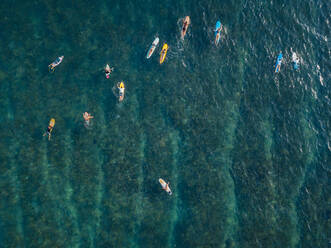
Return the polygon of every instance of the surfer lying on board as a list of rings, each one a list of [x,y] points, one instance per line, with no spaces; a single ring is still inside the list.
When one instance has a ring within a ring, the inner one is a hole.
[[[161,185],[162,189],[166,191],[169,195],[172,195],[172,192],[169,186],[170,183],[169,182],[167,183],[161,178],[159,178],[159,182]]]
[[[181,39],[184,40],[185,34],[186,36],[187,29],[190,23],[190,17],[188,16],[186,16],[184,21],[183,24],[181,34]]]
[[[85,112],[84,114],[83,112],[83,117],[87,126],[88,125],[90,124],[90,119],[95,118],[92,116],[87,112]]]
[[[43,134],[43,136],[44,136],[48,135],[48,139],[49,141],[51,137],[51,133],[54,127],[55,123],[55,119],[53,118],[52,118],[49,123],[49,125],[47,129],[46,133]]]
[[[113,72],[114,68],[112,67],[111,69],[110,66],[107,64],[105,68],[105,73],[107,80],[109,78],[111,73]]]
[[[162,186],[163,190],[166,190],[164,191],[168,192],[170,191],[170,187],[169,186],[170,182],[168,182],[163,188]]]
[[[216,26],[214,31],[215,33],[215,45],[218,45],[220,38],[222,27],[222,26],[220,21],[217,21]]]
[[[117,84],[117,86],[119,90],[119,101],[122,101],[124,99],[125,89],[124,82],[121,82]]]
[[[59,65],[62,61],[64,57],[65,56],[61,56],[59,57],[53,62],[48,66],[50,71],[54,71],[55,67]]]

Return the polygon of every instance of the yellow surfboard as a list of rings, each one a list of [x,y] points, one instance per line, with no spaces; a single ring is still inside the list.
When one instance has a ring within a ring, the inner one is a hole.
[[[55,125],[55,119],[53,118],[52,117],[49,123],[49,126],[54,127]]]
[[[47,131],[42,135],[44,136],[48,135],[48,139],[49,141],[51,137],[51,133],[53,129],[53,128],[55,125],[55,119],[53,118],[52,117],[49,123],[49,127],[48,125]]]
[[[168,47],[169,46],[165,43],[162,48],[160,56],[160,63],[161,65],[164,61],[167,53]]]
[[[125,87],[124,82],[120,82],[118,87],[119,87],[120,92],[119,93],[119,101],[123,101],[125,93]]]

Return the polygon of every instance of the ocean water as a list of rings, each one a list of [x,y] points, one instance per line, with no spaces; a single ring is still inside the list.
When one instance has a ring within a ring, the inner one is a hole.
[[[260,1],[256,0],[200,1],[81,1],[35,1],[3,0],[0,7],[0,247],[208,247],[234,248],[239,247],[331,247],[331,233],[330,48],[330,0]],[[114,86],[122,79],[127,86],[124,102],[118,103]],[[219,46],[213,44],[215,22],[220,19],[224,27]],[[184,43],[180,39],[181,22],[186,15],[192,18]],[[145,59],[148,48],[157,35],[161,42],[150,60]],[[170,47],[164,65],[158,63],[160,49],[165,41]],[[51,117],[56,121],[50,142],[43,135]],[[170,196],[160,188],[159,177],[169,181],[174,195]],[[46,67],[61,54],[65,58],[52,74]],[[301,58],[300,70],[294,71],[291,62],[292,50]],[[95,117],[90,128],[84,126],[82,115],[86,110]],[[274,64],[280,51],[284,57],[280,73],[274,74]],[[107,62],[116,69],[109,80],[104,77],[103,67]]]

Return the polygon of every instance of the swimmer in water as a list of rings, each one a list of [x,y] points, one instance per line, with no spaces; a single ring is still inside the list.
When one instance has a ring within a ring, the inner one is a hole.
[[[90,124],[90,119],[95,118],[92,116],[87,112],[85,112],[84,114],[83,112],[83,117],[87,126],[88,125]]]
[[[111,73],[113,72],[114,68],[112,67],[111,69],[110,66],[107,64],[105,68],[105,73],[107,80],[109,78]]]
[[[65,56],[61,56],[59,57],[53,62],[48,66],[50,71],[54,71],[56,66],[58,66],[62,61],[64,57]]]
[[[124,82],[121,82],[117,84],[117,86],[119,90],[119,100],[120,102],[123,101],[125,93],[125,87]]]
[[[188,16],[186,16],[182,27],[181,36],[181,38],[183,41],[186,34],[188,27],[190,23],[190,17]]]
[[[52,118],[49,123],[49,125],[47,129],[46,133],[43,134],[43,136],[44,136],[48,135],[48,139],[49,141],[51,137],[51,133],[55,125],[55,120],[56,119]]]

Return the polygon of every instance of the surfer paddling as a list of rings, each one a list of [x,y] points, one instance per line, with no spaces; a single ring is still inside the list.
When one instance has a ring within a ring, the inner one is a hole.
[[[216,46],[218,45],[220,38],[222,27],[221,22],[219,21],[217,21],[214,32],[215,32],[215,41],[214,41]]]
[[[119,83],[118,82],[117,87],[119,91],[119,100],[120,102],[123,101],[125,93],[125,86],[123,81]]]
[[[169,182],[167,183],[161,178],[159,178],[159,181],[163,190],[164,190],[170,195],[172,195],[172,192],[169,186],[170,183]]]
[[[282,54],[283,53],[280,53],[277,58],[276,64],[275,67],[276,68],[275,71],[277,74],[280,70],[280,69],[282,62],[282,57],[283,59]]]
[[[186,16],[184,20],[181,32],[181,38],[183,41],[186,34],[188,27],[190,24],[190,17],[188,16]]]
[[[56,119],[52,118],[49,123],[47,130],[43,135],[44,136],[48,135],[48,139],[49,141],[51,137],[51,133],[55,125],[55,120]]]
[[[90,123],[90,119],[94,118],[92,115],[87,112],[85,112],[84,114],[83,112],[83,117],[85,122],[88,127]]]
[[[107,64],[105,68],[105,74],[107,79],[109,79],[111,73],[113,72],[114,68],[112,67],[111,69],[110,66]]]
[[[50,71],[52,71],[52,73],[55,69],[55,67],[59,65],[63,60],[64,56],[61,56],[59,57],[53,62],[48,66]]]

